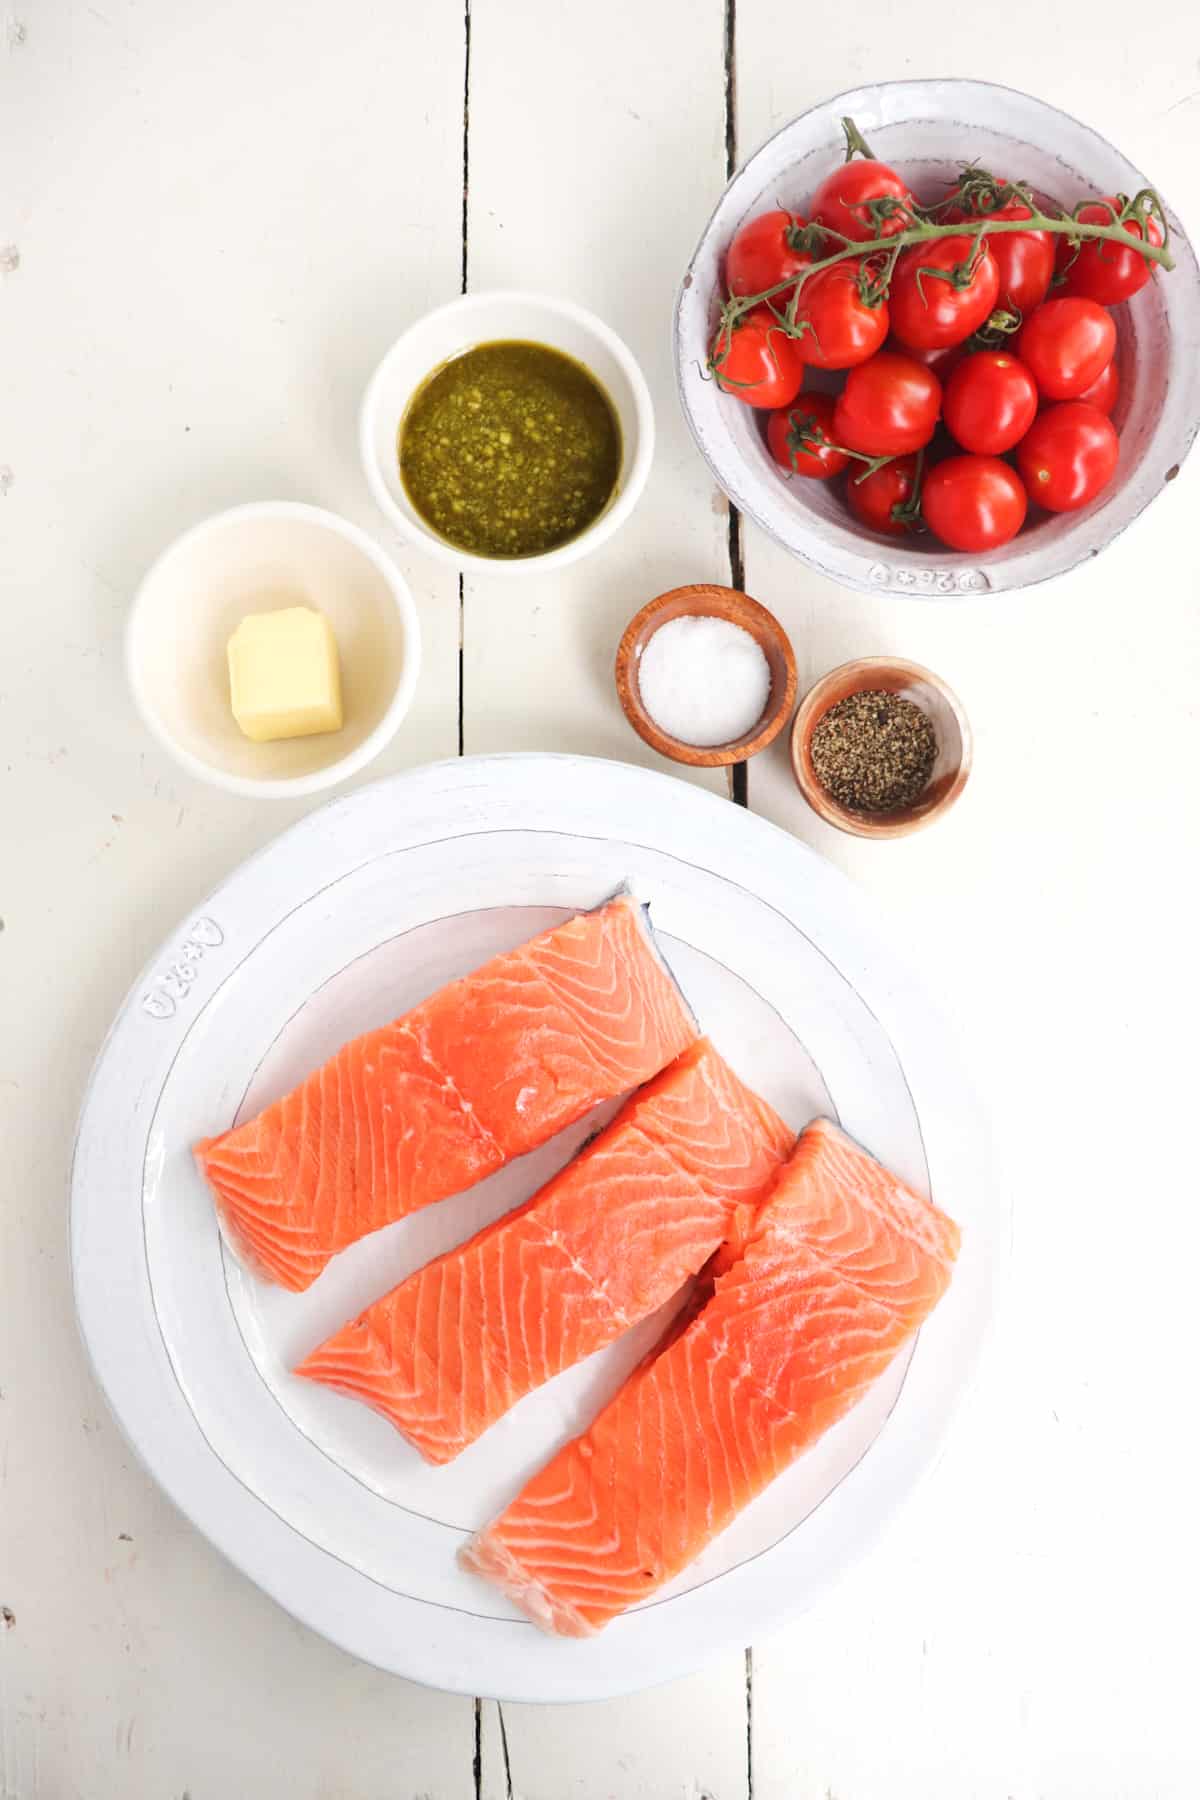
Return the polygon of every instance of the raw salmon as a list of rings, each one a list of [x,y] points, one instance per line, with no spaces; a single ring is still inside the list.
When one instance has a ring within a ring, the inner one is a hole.
[[[305,1289],[344,1246],[404,1215],[467,1188],[542,1143],[597,1105],[651,1078],[698,1037],[694,1019],[653,944],[643,907],[624,893],[596,911],[575,917],[440,990],[400,1020],[351,1041],[301,1085],[250,1121],[196,1147],[198,1162],[214,1191],[223,1228],[243,1258],[259,1273],[291,1289]]]
[[[415,1273],[313,1352],[295,1372],[354,1395],[384,1414],[430,1463],[444,1463],[458,1454],[522,1396],[617,1337],[673,1297],[721,1245],[736,1206],[761,1203],[795,1142],[795,1133],[741,1081],[703,1038],[627,1102],[611,1124],[529,1202]]]
[[[492,1580],[547,1631],[586,1636],[678,1574],[765,1486],[853,1405],[917,1330],[948,1285],[960,1238],[957,1226],[934,1206],[910,1191],[828,1121],[819,1120],[803,1133],[737,1262],[716,1277],[714,1295],[685,1330],[639,1368],[584,1435],[565,1446],[528,1484],[500,1517],[464,1547],[463,1566]]]

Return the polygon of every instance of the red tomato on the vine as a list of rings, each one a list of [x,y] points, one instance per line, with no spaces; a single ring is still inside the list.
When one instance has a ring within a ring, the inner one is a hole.
[[[916,457],[910,454],[898,458],[863,476],[856,475],[852,469],[844,491],[849,509],[860,522],[871,530],[890,536],[905,536],[912,528],[913,520],[895,515],[911,501],[916,479]]]
[[[990,455],[963,455],[938,463],[926,476],[920,506],[929,530],[952,549],[973,553],[994,549],[1012,540],[1024,522],[1027,506],[1026,493],[1018,476],[1005,461]]]
[[[1046,297],[1054,272],[1055,251],[1049,232],[998,234],[989,238],[989,247],[996,262],[999,276],[998,306],[1024,317]],[[1015,216],[1029,216],[1025,209]]]
[[[1015,352],[1032,372],[1040,393],[1049,400],[1077,399],[1098,379],[1114,354],[1117,332],[1112,318],[1096,301],[1075,296],[1047,300],[1032,313],[1016,338]]]
[[[932,439],[941,410],[942,390],[938,377],[929,369],[907,355],[882,350],[849,372],[843,392],[837,398],[832,431],[837,443],[867,456],[898,455],[920,449]]]
[[[833,425],[834,399],[830,394],[814,393],[801,396],[794,405],[772,414],[767,424],[767,443],[772,456],[789,473],[811,479],[826,480],[840,473],[850,460],[845,451],[838,447]]]
[[[1074,257],[1067,239],[1062,237],[1059,249],[1059,267],[1063,277],[1061,292],[1065,295],[1084,297],[1103,306],[1117,305],[1138,292],[1150,280],[1152,265],[1141,253],[1107,240],[1086,240]],[[1122,196],[1112,196],[1107,203],[1094,203],[1081,209],[1078,215],[1080,222],[1103,225],[1114,223],[1110,205],[1119,213],[1124,203]],[[1123,229],[1134,237],[1160,247],[1165,239],[1158,220],[1153,214],[1146,216],[1144,232],[1141,221],[1131,218],[1123,222]]]
[[[972,453],[997,457],[1013,447],[1026,434],[1038,411],[1038,390],[1031,372],[1013,355],[1003,351],[982,351],[966,356],[954,369],[946,385],[943,408],[946,425],[961,448]]]
[[[986,321],[996,305],[1000,281],[995,260],[986,245],[978,246],[973,237],[956,235],[911,246],[900,253],[887,295],[893,331],[902,344],[921,351],[960,344]]]
[[[797,340],[791,338],[765,307],[754,308],[733,326],[720,326],[710,348],[709,367],[721,389],[753,406],[773,409],[789,405],[801,389],[805,370],[797,352]]]
[[[816,273],[802,284],[795,318],[809,327],[796,342],[801,360],[807,365],[828,370],[843,370],[863,362],[880,348],[889,330],[889,305],[883,298],[869,302],[863,296],[864,277],[857,259],[846,259]]]
[[[804,219],[783,209],[775,209],[748,221],[733,238],[726,256],[726,281],[730,293],[737,296],[759,294],[796,275],[813,261],[812,252],[796,247],[805,225]]]
[[[998,307],[1025,316],[1046,297],[1055,269],[1055,233],[1035,229],[1028,232],[998,232],[987,236],[988,247],[996,263],[999,278]],[[982,216],[999,221],[1026,220],[1032,216],[1030,208],[1020,200],[1013,199],[1003,206],[971,212],[959,206],[945,214],[948,224]]]
[[[1092,406],[1108,417],[1114,409],[1120,390],[1119,372],[1115,355],[1094,383],[1077,397],[1081,402]]]
[[[855,160],[839,165],[818,187],[809,208],[812,219],[856,243],[899,234],[911,221],[912,196],[906,183],[891,167],[872,159]],[[888,200],[898,203],[880,223],[875,222],[866,203],[872,200]]]
[[[1079,400],[1049,407],[1040,414],[1016,451],[1017,466],[1030,498],[1051,512],[1074,511],[1091,501],[1111,479],[1119,458],[1119,435],[1106,416]]]

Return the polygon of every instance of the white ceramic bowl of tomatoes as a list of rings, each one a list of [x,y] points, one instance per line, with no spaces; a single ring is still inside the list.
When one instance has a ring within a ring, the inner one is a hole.
[[[933,79],[854,89],[803,115],[771,138],[730,182],[690,260],[675,314],[676,370],[682,405],[697,444],[729,499],[787,548],[832,577],[855,588],[944,597],[1023,587],[1061,574],[1102,549],[1174,478],[1200,424],[1200,282],[1195,255],[1175,215],[1124,157],[1091,129],[1035,98],[981,82]],[[1096,238],[1032,227],[1064,213],[1123,235]],[[872,154],[848,154],[843,120],[851,118]],[[1135,247],[1165,238],[1170,270]],[[924,223],[938,232],[896,248],[890,239]],[[727,302],[768,295],[731,317]]]

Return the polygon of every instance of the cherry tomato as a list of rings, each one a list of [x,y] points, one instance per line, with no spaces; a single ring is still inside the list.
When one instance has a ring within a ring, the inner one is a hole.
[[[755,407],[775,408],[789,405],[802,388],[804,369],[797,352],[797,341],[791,338],[765,308],[754,308],[731,328],[720,326],[710,349],[709,367],[721,389]]]
[[[834,400],[830,394],[812,393],[801,397],[792,406],[773,413],[767,423],[767,443],[773,457],[789,473],[812,479],[825,480],[840,473],[847,465],[849,457],[837,447],[833,428]]]
[[[999,281],[998,306],[1025,316],[1046,297],[1054,273],[1055,253],[1053,233],[1035,230],[1025,233],[999,233],[988,236],[988,246],[997,266]],[[997,211],[993,217],[1018,219],[1031,216],[1028,208],[1015,203]]]
[[[1117,401],[1120,386],[1117,362],[1114,356],[1093,384],[1077,397],[1080,401],[1094,407],[1106,416],[1111,415]]]
[[[966,356],[954,369],[946,385],[944,404],[945,421],[951,433],[964,450],[980,455],[997,456],[1012,448],[1026,434],[1038,411],[1038,390],[1032,374],[1014,355],[1004,351],[982,351]]]
[[[920,505],[927,526],[941,541],[956,550],[974,553],[999,547],[1014,538],[1026,518],[1027,500],[1021,481],[1008,464],[997,457],[985,455],[961,455],[939,463],[926,476]]]
[[[864,476],[856,475],[852,469],[847,481],[845,492],[849,509],[862,524],[875,531],[890,536],[905,536],[912,528],[910,520],[896,518],[895,512],[910,500],[916,479],[916,458],[912,455],[905,455]]]
[[[1114,354],[1117,330],[1109,314],[1095,301],[1078,297],[1065,297],[1048,300],[1034,310],[1017,336],[1015,352],[1031,371],[1042,396],[1052,400],[1076,399],[1097,380]]]
[[[1119,453],[1118,433],[1105,415],[1079,400],[1049,407],[1039,415],[1016,451],[1017,468],[1030,498],[1051,512],[1073,511],[1087,504],[1105,487],[1116,469]]]
[[[846,369],[865,361],[879,349],[888,333],[889,311],[886,299],[868,305],[860,292],[860,265],[851,259],[832,265],[809,278],[801,288],[796,318],[810,327],[796,342],[801,360],[807,365],[828,370]]]
[[[1085,241],[1074,258],[1068,240],[1060,238],[1059,267],[1063,274],[1062,294],[1083,297],[1105,306],[1116,305],[1138,292],[1150,279],[1152,266],[1141,253],[1106,240]],[[1156,216],[1147,215],[1145,234],[1139,220],[1132,218],[1125,220],[1123,230],[1158,247],[1163,243],[1163,234]],[[1108,204],[1096,203],[1082,208],[1078,216],[1082,223],[1113,224],[1109,205],[1120,211],[1123,204],[1121,197],[1110,197]]]
[[[817,189],[809,209],[813,220],[856,242],[863,242],[882,236],[892,236],[903,230],[911,221],[912,196],[905,181],[890,167],[873,159],[852,160],[836,168]],[[874,223],[865,202],[873,199],[890,199],[901,203],[881,224]]]
[[[882,350],[850,372],[835,407],[833,433],[836,443],[869,456],[896,455],[920,449],[931,440],[941,411],[942,391],[940,380],[932,371],[906,355]]]
[[[797,239],[805,224],[803,219],[783,209],[778,209],[763,214],[747,222],[733,238],[726,256],[726,281],[731,294],[739,296],[758,294],[797,274],[813,261],[812,252],[797,248]]]
[[[986,245],[978,252],[974,238],[954,236],[912,246],[899,254],[888,296],[894,334],[906,347],[929,349],[959,344],[983,324],[995,308],[1000,280],[995,261]],[[972,268],[969,276],[957,277],[954,272],[959,268]]]
[[[998,307],[1025,316],[1046,297],[1055,269],[1055,234],[1044,230],[1032,230],[1028,232],[1005,232],[990,234],[987,239],[989,249],[996,263],[999,278]],[[1032,217],[1030,207],[1015,199],[1002,206],[970,213],[961,207],[951,209],[945,216],[948,224],[983,215],[996,220],[1018,220]]]

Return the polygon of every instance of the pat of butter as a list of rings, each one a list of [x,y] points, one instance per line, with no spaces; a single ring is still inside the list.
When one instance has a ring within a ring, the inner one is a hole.
[[[337,643],[330,624],[320,612],[305,606],[245,616],[229,640],[227,649],[233,714],[244,735],[260,743],[335,731],[342,727],[343,717]]]

